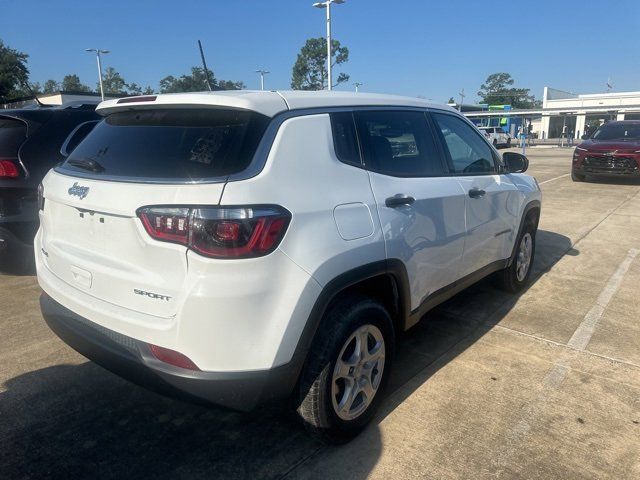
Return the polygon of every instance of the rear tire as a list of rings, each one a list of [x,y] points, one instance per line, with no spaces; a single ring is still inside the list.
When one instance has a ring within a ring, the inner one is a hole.
[[[521,291],[529,282],[535,257],[536,227],[533,220],[529,218],[526,222],[516,241],[516,251],[511,265],[499,272],[500,287],[509,292],[514,293]]]
[[[572,171],[571,173],[571,177],[572,181],[577,182],[585,182],[587,176],[579,174]]]
[[[322,442],[336,444],[345,443],[361,432],[374,416],[384,394],[391,367],[395,340],[393,324],[389,314],[383,305],[373,299],[358,295],[350,295],[336,302],[325,314],[313,343],[300,379],[296,400],[297,412],[307,429]]]

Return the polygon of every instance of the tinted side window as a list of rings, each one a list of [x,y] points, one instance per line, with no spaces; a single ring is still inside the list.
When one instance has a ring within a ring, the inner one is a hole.
[[[354,113],[356,124],[364,158],[365,165],[368,169],[388,175],[404,177],[414,177],[442,175],[443,169],[439,154],[432,135],[427,123],[424,113],[413,111],[367,111]]]
[[[353,116],[351,112],[340,112],[330,114],[332,127],[334,146],[336,154],[339,160],[345,163],[357,165],[361,165],[360,154]]]
[[[450,156],[451,166],[455,173],[464,174],[482,174],[495,173],[496,169],[491,148],[480,136],[475,130],[464,121],[452,115],[434,113],[433,117],[437,124],[442,135]]]

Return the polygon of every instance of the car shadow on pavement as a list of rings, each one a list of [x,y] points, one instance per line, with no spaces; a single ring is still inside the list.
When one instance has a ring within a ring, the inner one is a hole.
[[[382,454],[382,441],[379,423],[418,387],[406,388],[417,375],[422,385],[432,375],[489,331],[517,301],[518,297],[498,290],[490,278],[470,288],[430,312],[418,325],[399,337],[398,352],[392,374],[388,396],[373,424],[349,445],[338,447],[324,446],[307,435],[292,415],[279,408],[272,407],[245,414],[192,405],[166,398],[133,385],[89,362],[73,365],[58,365],[26,373],[4,382],[0,392],[0,478],[190,478],[249,478],[254,479],[297,478],[335,478],[364,479],[370,474]],[[534,282],[565,254],[577,255],[568,238],[552,232],[538,231]],[[362,444],[356,462],[345,452]],[[312,460],[328,454],[331,463],[318,465]]]

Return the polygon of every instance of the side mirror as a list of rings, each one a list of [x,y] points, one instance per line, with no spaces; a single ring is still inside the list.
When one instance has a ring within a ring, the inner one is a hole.
[[[529,164],[527,157],[519,153],[513,152],[505,152],[503,155],[503,160],[505,167],[507,173],[521,173],[525,172],[528,168]]]
[[[581,137],[582,140],[586,140],[590,138],[590,135],[588,134],[583,134]]]
[[[60,154],[65,158],[69,156],[69,155],[86,136],[95,126],[99,121],[96,120],[84,122],[78,125],[67,137],[60,149]]]

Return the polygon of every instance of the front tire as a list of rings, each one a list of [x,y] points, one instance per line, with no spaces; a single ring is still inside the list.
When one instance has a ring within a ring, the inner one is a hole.
[[[502,288],[507,291],[513,293],[521,291],[528,283],[530,278],[535,255],[536,227],[532,219],[527,219],[524,227],[517,240],[515,256],[512,261],[511,265],[500,272],[500,283]]]
[[[326,443],[345,443],[362,431],[374,416],[385,391],[393,356],[395,339],[392,320],[385,307],[374,299],[358,295],[351,295],[336,302],[328,311],[322,321],[303,370],[297,393],[297,412],[307,429],[315,436]]]

